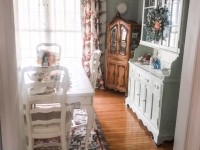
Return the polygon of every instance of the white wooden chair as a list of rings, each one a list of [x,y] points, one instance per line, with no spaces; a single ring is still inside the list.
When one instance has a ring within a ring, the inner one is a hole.
[[[100,64],[100,60],[101,52],[100,50],[95,50],[92,55],[90,61],[90,69],[91,73],[90,80],[91,84],[95,91],[96,84],[98,73],[98,68]],[[76,124],[72,119],[72,124],[71,129],[75,129],[83,126],[87,126],[87,123],[83,123],[83,124],[76,125]],[[84,109],[82,108],[80,102],[78,105],[78,103],[74,105],[76,107],[74,108],[80,109]],[[93,128],[95,131],[97,128],[95,121],[94,119]],[[78,113],[75,115],[80,115],[87,116],[87,113],[79,114]]]
[[[93,88],[95,89],[98,75],[98,68],[100,64],[100,60],[101,52],[100,50],[95,50],[92,55],[90,62],[90,69],[91,73],[90,80],[91,83]]]
[[[27,77],[25,73],[30,71],[45,72],[45,73],[56,70],[64,70],[64,75],[58,80],[39,81],[35,81],[25,82],[29,79],[24,79],[24,90],[27,90],[24,93],[24,98],[26,103],[24,111],[25,117],[25,134],[28,139],[28,150],[32,150],[37,147],[56,146],[61,146],[63,150],[67,150],[66,134],[69,138],[69,134],[71,125],[72,114],[71,113],[72,105],[65,105],[66,97],[66,93],[68,85],[68,77],[67,68],[59,66],[45,67],[35,67],[31,66],[23,69],[22,74],[25,78]],[[59,137],[60,135],[61,143],[49,143],[34,145],[34,139],[43,139],[48,138]],[[55,91],[47,94],[49,91],[45,89],[46,87],[54,87]],[[41,92],[44,88],[46,92]]]
[[[95,91],[96,84],[98,73],[98,68],[100,64],[100,60],[101,52],[100,50],[95,50],[92,54],[92,56],[90,60],[90,69],[91,73],[90,80],[91,84]],[[86,126],[87,124],[88,123],[77,125],[72,121],[72,128],[77,128],[82,126]],[[95,121],[94,121],[93,125],[93,129],[96,130],[97,128]],[[82,114],[78,114],[77,112],[77,115],[85,115],[83,116],[87,115],[87,113],[85,114],[86,113]],[[80,106],[77,107],[81,108]]]

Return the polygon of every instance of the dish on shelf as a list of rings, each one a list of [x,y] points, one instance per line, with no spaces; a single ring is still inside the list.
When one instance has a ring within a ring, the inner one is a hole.
[[[56,70],[56,71],[49,72],[51,73],[48,75],[52,80],[57,80],[55,81],[60,80],[61,72],[60,70]]]
[[[150,62],[148,61],[136,61],[136,63],[138,63],[142,65],[150,65]]]
[[[28,74],[30,80],[35,81],[49,81],[56,80],[54,81],[60,80],[61,73],[59,72],[61,71],[53,71],[49,73],[41,72],[37,72],[30,74]]]
[[[124,14],[127,10],[127,6],[126,3],[122,2],[119,2],[116,6],[116,12],[117,10],[120,14]]]
[[[44,72],[37,72],[30,74],[28,72],[28,76],[30,80],[35,81],[40,81],[44,78],[45,74]]]
[[[32,95],[38,95],[49,94],[55,92],[54,88],[52,87],[34,87],[30,89],[29,94]]]

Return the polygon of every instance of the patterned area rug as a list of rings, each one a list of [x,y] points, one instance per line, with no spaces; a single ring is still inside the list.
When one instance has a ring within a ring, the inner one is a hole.
[[[109,148],[103,133],[102,129],[98,120],[96,115],[96,117],[95,122],[96,120],[97,130],[95,131],[91,131],[91,135],[89,139],[88,148],[88,150],[109,150]],[[70,138],[70,146],[69,150],[84,150],[85,146],[85,138],[86,130],[85,126],[81,126],[83,127],[75,128],[71,129]],[[83,124],[87,122],[87,114],[85,110],[77,109],[74,112],[74,119],[73,119],[77,126],[78,125]],[[47,143],[60,142],[60,137],[56,137],[58,138],[53,138],[40,140],[36,140],[34,141],[36,145],[39,144],[43,143]],[[57,146],[53,146],[52,147],[38,148],[33,149],[35,150],[62,150],[62,148]]]

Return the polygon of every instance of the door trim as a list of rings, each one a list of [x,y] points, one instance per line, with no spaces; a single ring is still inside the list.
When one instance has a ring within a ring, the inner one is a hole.
[[[179,98],[176,127],[175,136],[174,146],[174,150],[199,150],[199,146],[200,128],[200,118],[198,118],[200,111],[199,107],[200,103],[198,99],[200,96],[199,92],[200,86],[200,78],[199,80],[200,72],[197,68],[200,68],[200,43],[199,45],[200,39],[200,10],[199,8],[200,4],[200,0],[190,0],[189,11],[188,16],[186,36],[185,43],[183,63]]]

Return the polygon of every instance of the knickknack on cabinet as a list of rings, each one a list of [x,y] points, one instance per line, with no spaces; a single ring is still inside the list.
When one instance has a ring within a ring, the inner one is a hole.
[[[141,26],[134,21],[126,21],[121,18],[119,14],[118,13],[111,23],[108,24],[107,36],[107,40],[106,61],[106,78],[105,87],[123,92],[127,92],[128,80],[128,72],[129,68],[128,65],[128,61],[134,54],[134,50],[138,47],[140,39],[140,34]]]

